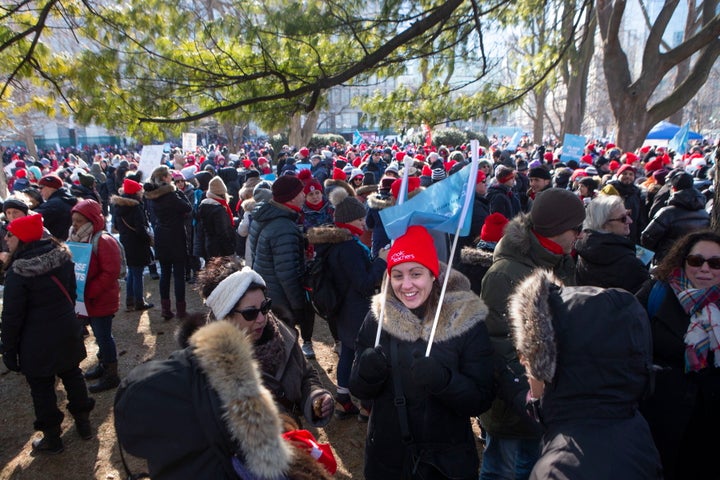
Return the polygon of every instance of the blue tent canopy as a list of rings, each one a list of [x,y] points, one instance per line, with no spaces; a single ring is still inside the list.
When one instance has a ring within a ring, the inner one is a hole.
[[[647,140],[671,140],[682,127],[666,121],[661,121],[650,130],[646,137]],[[688,135],[688,140],[702,140],[704,136],[691,130]]]

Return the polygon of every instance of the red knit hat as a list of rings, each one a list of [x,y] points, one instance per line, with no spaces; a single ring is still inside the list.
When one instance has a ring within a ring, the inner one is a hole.
[[[142,190],[142,186],[139,182],[126,178],[125,178],[123,182],[123,190],[125,194],[133,195]]]
[[[310,152],[308,148],[307,147],[303,147],[299,149],[299,154],[304,157],[308,157]]]
[[[279,203],[285,203],[294,199],[304,188],[303,182],[295,176],[289,175],[283,175],[273,182],[271,189],[272,189],[272,195],[274,200]]]
[[[485,182],[487,177],[485,173],[481,170],[478,170],[477,175],[476,184],[483,182]]]
[[[27,171],[24,169],[18,169],[15,173],[15,177],[19,179],[22,178],[26,178],[27,176]]]
[[[18,238],[21,241],[25,243],[40,240],[43,234],[43,218],[41,214],[36,214],[32,215],[29,215],[15,219],[7,227],[8,231]]]
[[[636,171],[634,167],[629,164],[624,164],[618,169],[617,174],[618,176],[625,172],[629,170],[630,171],[634,174],[636,174]]]
[[[424,164],[422,168],[421,175],[424,176],[428,176],[428,177],[432,176],[432,171],[429,165],[428,164]]]
[[[625,157],[624,162],[628,164],[630,164],[634,163],[638,160],[638,156],[632,152],[625,152],[624,157]]]
[[[314,178],[310,169],[301,169],[297,176],[303,183],[306,188],[314,179]]]
[[[50,188],[59,189],[63,187],[63,183],[62,179],[57,175],[53,174],[49,174],[39,179],[41,180],[37,183],[41,186],[45,186]]]
[[[501,213],[495,212],[486,217],[485,222],[482,227],[480,236],[481,240],[488,242],[498,242],[503,236],[505,226],[509,223],[508,219],[503,215]]]
[[[347,176],[343,170],[339,168],[335,167],[333,170],[332,177],[333,180],[340,180],[345,181],[347,178]]]
[[[305,184],[305,186],[303,190],[306,195],[314,191],[321,191],[322,193],[322,187],[320,183],[314,178],[311,177],[311,180]]]
[[[409,193],[420,187],[420,177],[408,177],[408,193]],[[399,193],[402,182],[402,179],[398,178],[392,184],[390,188],[392,196],[397,199],[399,197]]]
[[[611,160],[608,165],[610,170],[614,172],[615,171],[618,169],[619,169],[621,164],[617,161],[615,160]]]
[[[393,267],[399,264],[409,262],[416,262],[424,266],[430,270],[436,278],[439,274],[439,262],[433,240],[425,227],[416,225],[408,227],[406,233],[396,239],[388,253],[387,260],[387,271],[389,275]]]

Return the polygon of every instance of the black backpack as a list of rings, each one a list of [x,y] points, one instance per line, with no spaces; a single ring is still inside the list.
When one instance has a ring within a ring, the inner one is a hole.
[[[329,246],[323,250],[320,254],[316,253],[314,258],[306,263],[303,283],[307,297],[316,313],[326,320],[338,313],[342,305],[342,297],[337,290],[337,285],[333,278],[332,272],[329,267],[327,259],[333,247]]]

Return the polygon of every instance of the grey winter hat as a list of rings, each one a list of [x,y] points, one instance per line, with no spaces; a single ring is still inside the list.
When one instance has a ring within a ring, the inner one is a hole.
[[[342,188],[336,188],[331,191],[329,198],[335,208],[334,217],[334,221],[337,223],[348,223],[361,218],[365,218],[367,212],[365,207],[357,198],[349,196],[348,192]]]
[[[551,188],[538,194],[533,202],[530,213],[530,218],[535,232],[545,237],[552,237],[582,225],[585,219],[585,209],[582,200],[571,191],[557,188]]]

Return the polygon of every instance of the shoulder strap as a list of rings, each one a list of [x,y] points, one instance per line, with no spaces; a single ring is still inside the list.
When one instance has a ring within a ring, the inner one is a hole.
[[[666,295],[667,291],[667,283],[660,281],[656,281],[651,290],[649,295],[647,307],[647,312],[650,319],[656,314],[660,307]]]
[[[413,442],[413,438],[409,426],[407,407],[399,371],[398,355],[398,342],[394,337],[390,336],[390,344],[391,348],[390,355],[392,371],[391,375],[393,379],[394,393],[395,395],[393,401],[397,409],[403,444],[408,445]]]
[[[55,275],[50,275],[51,279],[56,283],[65,296],[72,305],[75,306],[75,302],[73,302],[66,288],[65,287],[59,280]]]
[[[93,234],[91,242],[92,244],[92,252],[96,254],[98,249],[98,242],[100,237],[104,232],[105,231],[101,230]]]

